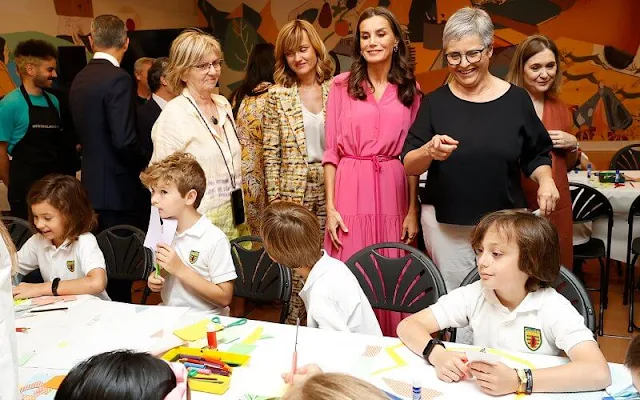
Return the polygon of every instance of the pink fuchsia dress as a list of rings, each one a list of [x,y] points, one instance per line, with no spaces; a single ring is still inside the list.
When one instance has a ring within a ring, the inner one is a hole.
[[[414,120],[420,104],[420,98],[417,94],[411,107],[405,107],[398,98],[398,91],[396,85],[388,84],[381,98],[377,101],[370,90],[366,100],[358,100],[347,95],[349,73],[343,73],[334,78],[328,97],[325,122],[326,142],[323,164],[332,164],[336,166],[335,189],[335,205],[349,231],[345,233],[339,230],[338,236],[342,244],[341,248],[334,247],[327,230],[324,246],[330,256],[345,261],[358,251],[373,244],[388,242],[399,242],[402,234],[402,225],[409,206],[407,179],[403,166],[399,158],[408,131]],[[396,327],[402,318],[401,313],[379,310],[375,310],[384,336],[396,336]],[[390,257],[398,257],[403,254],[395,253],[384,254]]]

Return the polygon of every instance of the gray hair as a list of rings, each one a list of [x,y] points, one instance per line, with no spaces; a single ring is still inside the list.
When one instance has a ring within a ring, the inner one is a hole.
[[[134,73],[138,73],[142,71],[145,65],[149,65],[149,67],[153,64],[155,60],[154,58],[146,57],[141,57],[136,60],[134,64]]]
[[[93,40],[94,46],[103,49],[120,49],[124,47],[127,37],[125,22],[116,16],[107,14],[103,14],[93,19],[91,26],[91,33]]]
[[[479,8],[465,7],[455,12],[447,21],[443,33],[443,49],[445,50],[450,42],[460,40],[464,37],[472,35],[478,35],[485,47],[490,47],[493,42],[494,29],[492,21],[487,12]]]

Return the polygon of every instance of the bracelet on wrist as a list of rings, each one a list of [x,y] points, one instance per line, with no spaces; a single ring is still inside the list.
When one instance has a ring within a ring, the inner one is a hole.
[[[524,370],[526,377],[526,381],[525,394],[532,394],[533,386],[533,382],[532,373],[531,369],[526,369]]]

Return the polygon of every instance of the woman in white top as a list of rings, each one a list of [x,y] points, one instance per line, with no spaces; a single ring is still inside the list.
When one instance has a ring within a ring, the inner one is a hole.
[[[207,188],[198,211],[205,215],[231,239],[250,233],[245,222],[242,194],[241,161],[241,148],[236,135],[236,129],[230,104],[223,96],[214,94],[220,75],[223,60],[221,46],[215,38],[197,29],[189,29],[182,32],[172,43],[166,75],[169,84],[182,93],[167,104],[154,125],[152,132],[152,138],[154,149],[151,162],[157,162],[177,151],[191,153],[201,165],[207,178]]]
[[[15,272],[15,266],[17,265],[16,250],[10,236],[4,225],[0,222],[0,334],[0,372],[3,382],[0,386],[0,399],[15,400],[19,399],[18,382],[18,371],[17,348],[11,280]]]

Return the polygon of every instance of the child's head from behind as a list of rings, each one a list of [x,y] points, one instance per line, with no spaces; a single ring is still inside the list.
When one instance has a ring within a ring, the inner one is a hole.
[[[114,351],[96,355],[82,362],[72,369],[61,384],[55,396],[55,400],[162,400],[170,393],[182,392],[186,391],[186,384],[178,385],[182,382],[167,362],[156,358],[146,353],[138,353],[127,351]]]
[[[261,228],[261,234],[266,251],[273,260],[289,268],[311,267],[321,258],[322,238],[320,226],[316,216],[303,206],[288,202],[281,201],[270,204],[264,211]]]
[[[523,285],[528,293],[551,285],[558,275],[560,270],[559,241],[557,232],[553,225],[547,219],[536,216],[527,211],[521,210],[503,210],[488,214],[481,219],[474,229],[471,235],[471,244],[476,254],[477,265],[484,288],[508,290],[512,288],[520,290]]]
[[[152,164],[141,173],[140,178],[143,184],[150,189],[152,194],[151,201],[152,205],[158,208],[161,218],[177,217],[187,208],[198,208],[205,193],[206,187],[206,177],[202,168],[192,155],[187,153],[176,152],[162,160]]]
[[[97,217],[91,206],[87,193],[81,183],[74,177],[63,175],[49,175],[34,183],[29,192],[27,198],[29,213],[29,221],[36,230],[46,238],[59,245],[67,239],[74,240],[81,234],[92,231],[97,223]]]
[[[358,400],[362,399],[373,400],[388,400],[388,397],[379,389],[367,382],[349,375],[338,373],[322,373],[312,376],[300,384],[293,386],[282,399],[285,400]]]
[[[640,390],[640,336],[636,336],[631,342],[627,351],[625,359],[624,364],[631,372],[633,384],[636,390]]]

